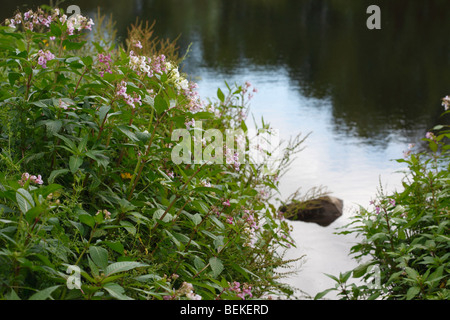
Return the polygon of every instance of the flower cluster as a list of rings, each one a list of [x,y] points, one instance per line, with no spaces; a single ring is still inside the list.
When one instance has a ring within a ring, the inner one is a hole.
[[[135,41],[134,44],[134,46],[140,49],[144,48],[143,47],[140,41]]]
[[[258,91],[258,89],[254,87],[253,88],[251,91],[250,89],[252,86],[251,82],[247,81],[246,81],[242,90],[242,92],[245,96],[246,93],[248,93],[247,97],[249,101],[250,100],[253,98],[253,93],[257,93]]]
[[[110,54],[106,55],[101,53],[98,56],[98,62],[100,63],[98,67],[99,71],[101,77],[103,77],[105,72],[112,74],[111,65],[112,59],[111,61],[111,56]]]
[[[142,105],[141,96],[134,92],[133,95],[129,95],[126,91],[127,91],[127,84],[125,81],[121,81],[117,88],[116,95],[122,97],[128,105],[134,108],[136,103],[140,105]]]
[[[199,295],[194,293],[194,289],[192,284],[191,283],[183,282],[181,287],[177,290],[176,295],[177,296],[185,296],[190,300],[200,300],[203,298]]]
[[[195,126],[195,119],[192,118],[191,120],[187,119],[186,120],[185,125],[187,130],[190,130],[191,127]]]
[[[168,82],[173,84],[177,90],[185,96],[188,101],[187,108],[190,112],[194,113],[198,112],[204,108],[204,103],[202,102],[198,93],[196,90],[199,86],[194,82],[190,82],[180,74],[177,66],[175,66],[170,62],[165,62],[165,71],[168,77]]]
[[[26,172],[22,174],[21,178],[22,179],[17,182],[22,186],[24,186],[27,181],[29,181],[35,184],[43,185],[43,181],[41,175],[36,176],[34,175],[30,175],[30,174]]]
[[[248,295],[251,299],[252,295],[251,289],[253,288],[246,283],[243,284],[242,289],[240,283],[236,281],[234,281],[232,285],[231,283],[230,286],[228,289],[230,291],[236,293],[237,297],[242,298],[240,299],[245,300],[246,296]]]
[[[36,28],[43,27],[50,28],[52,23],[57,23],[59,22],[67,25],[67,30],[69,35],[73,35],[75,30],[80,31],[86,29],[91,31],[94,24],[92,19],[85,17],[81,15],[77,15],[73,17],[68,18],[67,15],[61,13],[59,9],[54,9],[51,14],[45,13],[40,7],[36,11],[30,10],[26,12],[22,15],[22,13],[17,13],[13,19],[5,19],[5,25],[15,28],[19,25],[22,25],[24,29],[32,31]]]
[[[55,57],[49,50],[43,51],[44,50],[39,50],[38,55],[38,64],[42,66],[43,69],[47,68],[47,62],[54,59]]]
[[[395,199],[389,199],[387,203],[385,202],[376,203],[376,202],[372,200],[372,201],[369,202],[370,205],[374,205],[375,207],[375,211],[378,216],[382,210],[386,213],[387,213],[386,210],[389,204],[391,207],[395,207],[396,206],[396,202]]]
[[[141,56],[135,55],[134,51],[130,51],[129,56],[130,60],[129,61],[129,65],[131,69],[135,71],[139,75],[145,74],[149,77],[153,77],[153,72],[150,65],[151,59],[145,56]]]
[[[410,153],[411,155],[412,149],[416,146],[413,144],[409,144],[408,146],[408,150],[404,151],[403,154],[404,158],[405,158],[409,157]]]
[[[136,55],[134,51],[130,51],[129,56],[129,65],[131,69],[135,71],[139,76],[144,74],[151,78],[155,74],[160,74],[166,71],[166,59],[165,55],[155,56],[151,58],[141,55]]]
[[[434,141],[436,140],[436,136],[431,132],[427,132],[425,137],[430,140],[434,140]]]
[[[239,154],[237,151],[233,153],[233,150],[230,149],[226,147],[225,148],[226,164],[232,164],[234,168],[236,171],[240,171],[240,166],[241,164],[239,158]]]
[[[59,102],[58,107],[63,109],[66,110],[77,110],[77,108],[76,107],[72,107],[67,103],[61,99],[59,99]]]
[[[256,222],[253,211],[248,210],[244,210],[244,213],[243,218],[245,221],[247,225],[244,229],[244,234],[248,235],[247,236],[247,239],[245,243],[244,242],[244,246],[254,248],[257,241],[256,232],[257,229],[259,228]]]
[[[105,210],[98,210],[96,214],[96,215],[103,214],[103,215],[105,219],[109,219],[111,218],[111,214],[108,210],[104,209]]]
[[[199,183],[204,187],[211,187],[211,183],[208,181],[204,179],[205,180],[203,180]]]
[[[67,28],[68,32],[69,35],[73,35],[75,30],[79,31],[84,30],[92,30],[92,25],[94,25],[94,23],[92,19],[88,19],[88,18],[81,15],[76,15],[67,19],[67,15],[63,15],[60,19],[61,22],[67,24]]]

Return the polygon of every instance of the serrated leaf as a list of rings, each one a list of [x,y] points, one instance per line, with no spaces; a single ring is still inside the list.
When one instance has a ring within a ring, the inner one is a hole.
[[[220,259],[216,257],[214,257],[209,259],[209,263],[211,267],[212,271],[212,275],[213,277],[217,277],[223,271],[224,267]]]
[[[106,269],[105,270],[105,274],[106,276],[110,276],[117,273],[124,272],[140,267],[147,267],[148,265],[143,263],[132,261],[121,261],[123,262],[118,262],[108,265]]]
[[[119,300],[134,300],[123,293],[125,292],[124,288],[119,285],[115,283],[108,283],[103,286],[103,287],[110,295]]]
[[[135,142],[139,141],[138,137],[125,126],[118,126],[117,128],[131,140]]]
[[[53,170],[50,175],[48,179],[48,182],[52,184],[54,182],[55,178],[61,175],[65,174],[69,172],[69,169],[60,169],[56,170]]]
[[[84,214],[80,214],[78,217],[81,223],[88,225],[89,227],[94,228],[95,224],[95,222],[94,218],[90,215],[86,213]]]
[[[53,286],[42,290],[32,295],[29,299],[30,300],[46,300],[49,298],[51,298],[53,300],[51,296],[51,295],[56,289],[60,287],[60,285],[56,285],[58,286]]]
[[[81,157],[77,156],[71,156],[69,160],[69,166],[70,170],[72,173],[73,174],[77,171],[82,164],[83,163],[83,159]]]
[[[111,108],[110,106],[106,105],[105,105],[101,107],[100,108],[98,112],[99,118],[100,123],[103,123],[107,115]]]
[[[22,188],[19,188],[16,193],[16,199],[18,203],[19,207],[19,208],[24,214],[29,210],[35,206],[35,203],[30,193],[26,190]]]
[[[61,120],[49,120],[44,122],[45,125],[48,133],[50,134],[48,135],[54,135],[59,132],[63,124]]]
[[[420,292],[420,288],[418,287],[412,287],[408,289],[407,294],[406,296],[407,300],[411,300],[412,299]]]
[[[135,235],[136,233],[136,229],[134,225],[128,221],[120,221],[120,225],[124,227],[130,234]]]
[[[92,260],[97,266],[103,270],[107,269],[108,265],[108,251],[105,249],[101,247],[95,246],[90,246],[89,251],[90,256]]]
[[[116,242],[107,241],[103,242],[105,244],[111,249],[123,255],[124,251],[125,250],[123,244],[118,241]]]

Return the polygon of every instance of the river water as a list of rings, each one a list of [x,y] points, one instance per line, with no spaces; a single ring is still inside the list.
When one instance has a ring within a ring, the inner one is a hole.
[[[283,141],[298,134],[310,134],[288,173],[280,181],[281,198],[286,199],[299,188],[301,192],[306,192],[311,188],[321,186],[346,203],[344,215],[327,228],[312,224],[293,222],[293,236],[298,246],[288,251],[288,257],[306,256],[297,275],[289,277],[286,281],[311,296],[335,284],[324,273],[335,274],[349,270],[357,264],[347,255],[355,238],[336,235],[336,229],[346,224],[359,205],[367,207],[381,185],[387,192],[401,187],[402,167],[392,159],[400,158],[410,142],[420,145],[419,141],[432,126],[449,120],[438,118],[443,109],[439,100],[450,92],[450,44],[448,40],[450,21],[446,15],[450,8],[449,0],[414,1],[410,0],[345,0],[341,1],[323,0],[126,0],[106,1],[69,1],[79,6],[83,14],[93,17],[99,5],[106,14],[112,13],[117,27],[119,39],[125,37],[127,28],[138,17],[151,21],[156,20],[155,32],[160,37],[173,39],[180,35],[179,43],[182,54],[192,44],[183,68],[199,85],[199,91],[203,98],[215,97],[218,86],[224,88],[224,81],[241,84],[248,80],[259,90],[252,100],[251,111],[257,120],[262,117],[278,130]],[[377,4],[381,10],[381,30],[367,30],[367,6]],[[41,1],[16,1],[3,4],[2,19],[11,16],[16,7]]]

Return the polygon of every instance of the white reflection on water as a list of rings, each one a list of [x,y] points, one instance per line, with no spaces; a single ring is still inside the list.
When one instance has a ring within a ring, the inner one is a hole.
[[[370,200],[374,198],[381,183],[384,191],[391,191],[401,187],[402,174],[397,172],[403,168],[392,159],[400,158],[405,147],[400,138],[392,134],[386,148],[366,144],[356,137],[349,136],[344,137],[332,130],[332,106],[330,101],[307,98],[300,94],[298,88],[292,87],[284,70],[274,70],[242,69],[233,75],[223,75],[215,70],[210,72],[206,69],[200,69],[196,72],[202,76],[198,81],[200,96],[215,98],[218,87],[225,88],[224,82],[242,84],[248,79],[259,91],[251,101],[251,110],[257,121],[263,116],[265,121],[270,123],[274,129],[278,129],[282,140],[286,140],[300,133],[311,133],[304,145],[305,149],[298,154],[289,171],[280,181],[280,191],[284,200],[299,188],[302,193],[312,188],[322,186],[335,196],[344,200],[344,215],[327,228],[314,224],[299,222],[291,222],[293,226],[293,237],[298,247],[288,250],[287,259],[306,255],[306,260],[293,266],[301,269],[299,273],[286,279],[288,283],[312,296],[321,291],[334,286],[334,281],[325,276],[324,273],[337,275],[341,272],[349,271],[358,264],[348,256],[350,248],[356,239],[351,235],[336,235],[336,227],[341,227],[350,222],[349,218],[360,205],[367,208]],[[337,298],[332,293],[327,298]]]

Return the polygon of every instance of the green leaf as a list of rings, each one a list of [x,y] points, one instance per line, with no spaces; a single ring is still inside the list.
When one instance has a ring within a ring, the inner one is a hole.
[[[5,295],[6,300],[21,300],[20,298],[14,290],[11,290],[10,292]]]
[[[40,192],[37,194],[43,195],[41,196],[46,197],[50,194],[54,192],[63,188],[64,187],[58,184],[54,184],[52,183],[45,187],[38,190]]]
[[[224,94],[220,88],[218,88],[217,93],[217,95],[220,101],[223,102],[224,102],[225,98]]]
[[[103,287],[110,295],[119,300],[134,300],[123,293],[125,292],[124,288],[119,285],[115,283],[108,283],[103,286]]]
[[[419,275],[417,271],[409,267],[405,267],[405,271],[411,279],[416,280],[417,280]]]
[[[10,83],[11,86],[13,86],[16,80],[17,81],[19,78],[20,80],[21,74],[16,72],[11,72],[9,73],[8,74],[8,79]]]
[[[155,110],[156,110],[159,115],[168,109],[168,105],[164,98],[160,95],[158,95],[155,97],[154,104]]]
[[[249,281],[250,281],[249,275],[246,269],[243,268],[234,262],[231,262],[231,267],[236,270],[236,271],[240,273]]]
[[[72,141],[68,138],[59,134],[55,134],[53,135],[61,139],[62,139],[69,148],[71,150],[75,153],[77,151],[77,147],[75,145],[73,141]]]
[[[19,188],[16,193],[16,199],[18,203],[20,209],[24,214],[29,210],[35,206],[35,203],[30,193],[26,190],[22,188]]]
[[[139,138],[125,126],[121,125],[123,126],[118,126],[117,128],[131,140],[135,142],[139,141]]]
[[[77,42],[73,42],[67,39],[63,41],[63,46],[65,46],[65,50],[79,50],[83,47],[86,42],[87,41]]]
[[[89,227],[94,228],[95,224],[95,222],[94,217],[86,213],[82,214],[81,214],[78,216],[81,223],[88,225]]]
[[[60,285],[56,285],[58,286],[53,286],[42,290],[32,295],[29,299],[30,300],[46,300],[50,298],[52,301],[53,299],[51,296],[51,295],[56,289],[60,287]]]
[[[202,216],[198,213],[195,214],[190,216],[191,219],[195,225],[196,225],[200,224],[202,220]]]
[[[223,271],[224,267],[221,261],[221,260],[216,257],[214,257],[209,259],[209,263],[211,267],[212,271],[212,275],[214,278],[218,276]]]
[[[95,246],[90,246],[89,251],[90,256],[92,260],[97,266],[103,270],[107,269],[108,265],[108,251],[105,249],[101,247]]]
[[[105,118],[110,110],[111,108],[111,106],[105,105],[101,107],[100,108],[98,112],[99,118],[100,123],[103,123]]]
[[[410,300],[412,299],[420,292],[420,288],[418,287],[412,287],[408,289],[406,298],[408,299],[406,300]]]
[[[334,288],[331,288],[327,289],[321,292],[317,293],[315,297],[314,296],[314,300],[319,300],[325,296],[327,294],[332,291],[336,290],[338,290]]]
[[[105,270],[105,274],[106,276],[110,276],[117,273],[124,272],[140,267],[147,267],[148,265],[143,263],[132,261],[121,261],[123,262],[118,262],[108,265],[106,269]]]
[[[51,34],[57,37],[60,37],[62,33],[62,32],[58,24],[54,23],[53,22],[50,26]]]
[[[136,229],[132,223],[128,221],[120,221],[120,225],[124,227],[130,234],[135,235],[136,233]]]
[[[106,241],[102,242],[105,244],[111,249],[123,255],[125,250],[124,247],[121,242],[117,241],[117,242]]]
[[[70,170],[72,173],[73,174],[77,171],[82,164],[83,163],[83,159],[79,156],[71,156],[69,160],[69,166]]]
[[[359,278],[365,275],[367,271],[367,268],[373,264],[373,262],[370,262],[360,265],[353,269],[353,277],[355,278]]]
[[[32,224],[35,219],[42,211],[41,207],[37,206],[28,210],[25,214],[25,219],[26,219],[28,223]]]

